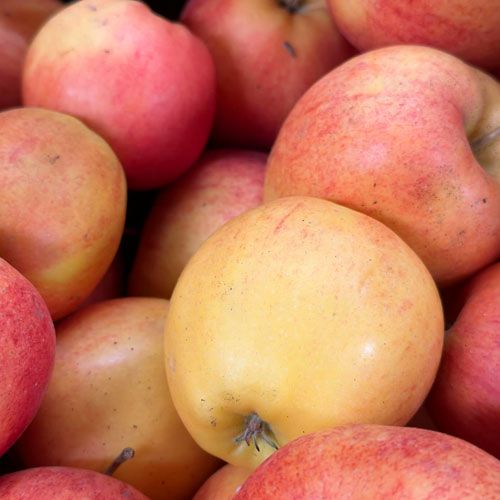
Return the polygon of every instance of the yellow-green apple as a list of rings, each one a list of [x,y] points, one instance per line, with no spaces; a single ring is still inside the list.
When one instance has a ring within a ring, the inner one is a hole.
[[[123,447],[131,447],[135,452],[134,458],[120,466],[114,476],[132,485],[152,499],[190,499],[200,486],[219,466],[221,462],[200,449],[187,432],[176,413],[170,398],[164,369],[163,332],[169,302],[163,299],[128,297],[98,303],[81,310],[58,323],[56,357],[54,372],[42,404],[35,418],[16,445],[15,450],[25,467],[60,465],[103,471]]]
[[[195,166],[173,185],[160,193],[146,221],[130,278],[129,295],[170,297],[178,278],[189,259],[195,252],[203,241],[227,221],[245,211],[261,204],[267,155],[259,152],[239,150],[214,150],[206,153]]]
[[[131,0],[81,0],[71,4],[50,19],[38,33],[29,48],[23,72],[23,101],[25,105],[47,107],[77,116],[101,134],[110,144],[123,163],[130,189],[148,189],[158,187],[172,180],[189,167],[201,154],[211,130],[215,108],[215,70],[210,54],[204,44],[185,27],[156,15],[142,2]]]
[[[14,472],[0,477],[0,497],[4,500],[109,500],[147,500],[147,497],[128,484],[107,475],[93,471],[69,467],[38,467]]]
[[[500,263],[496,263],[481,271],[467,286],[467,294],[464,305],[458,317],[447,332],[441,365],[434,385],[426,404],[438,428],[444,432],[460,437],[484,449],[500,459],[500,437],[498,432],[500,413],[500,389],[497,376],[500,372]]]
[[[306,92],[287,118],[270,155],[266,174],[264,200],[291,195],[305,195],[321,197],[363,212],[383,222],[399,234],[420,256],[440,286],[458,281],[496,259],[500,254],[500,84],[484,73],[439,50],[416,46],[392,46],[359,55],[332,71]]]
[[[123,169],[118,159],[106,142],[77,119],[61,113],[34,108],[19,108],[0,112],[0,255],[29,279],[41,293],[54,319],[58,319],[76,309],[93,290],[108,268],[119,246],[124,224],[126,204],[126,184]]]
[[[318,79],[334,67],[352,55],[354,50],[339,33],[329,15],[325,0],[189,0],[181,15],[181,20],[207,44],[215,62],[217,78],[217,105],[214,129],[214,139],[217,144],[266,149],[271,146],[284,119],[298,98]]]
[[[429,46],[441,49],[473,64],[488,68],[500,68],[500,5],[497,0],[414,0],[410,1],[392,0],[327,0],[333,17],[339,28],[349,41],[361,51],[365,51],[384,46],[398,44],[416,44]]]
[[[500,498],[500,462],[490,455],[467,442],[442,433],[421,429],[372,425],[352,425],[328,429],[298,438],[276,453],[250,475],[233,499],[238,500],[268,500],[290,498],[342,498],[365,499],[410,498],[414,499],[433,498],[457,499],[462,498]]]
[[[0,5],[0,110],[21,105],[21,76],[25,56],[29,43],[41,25],[62,6],[60,0],[1,0]]]
[[[331,426],[352,423],[406,424],[423,402],[435,377],[441,354],[444,332],[441,303],[435,283],[421,260],[395,233],[381,223],[363,214],[321,199],[305,197],[287,197],[262,205],[229,221],[202,244],[182,273],[173,292],[165,333],[166,372],[173,402],[187,429],[202,448],[234,465],[254,468],[278,447],[301,435]]]
[[[235,466],[230,464],[227,464],[211,475],[193,497],[193,500],[231,500],[240,487],[250,474],[252,471],[249,469]]]
[[[53,368],[55,347],[55,337],[54,326],[45,303],[33,285],[15,269],[1,258],[0,260],[0,380],[2,381],[0,389],[0,457],[14,443],[32,420],[39,408]]]

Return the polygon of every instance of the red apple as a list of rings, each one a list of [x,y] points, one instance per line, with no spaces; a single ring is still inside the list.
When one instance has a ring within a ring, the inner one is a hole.
[[[34,108],[20,108],[0,113],[0,231],[0,256],[9,262],[32,282],[42,295],[54,319],[58,319],[76,309],[90,294],[107,270],[117,251],[123,231],[126,205],[126,185],[122,166],[107,143],[78,120],[65,114]]]
[[[394,230],[417,252],[441,286],[458,281],[494,261],[500,254],[500,105],[500,84],[490,77],[446,53],[430,48],[414,46],[394,46],[359,55],[332,71],[307,91],[287,118],[270,155],[266,176],[264,199],[269,200],[280,196],[303,195],[321,197],[363,212],[383,222]]]
[[[181,19],[193,32],[205,41],[215,61],[217,76],[217,106],[214,133],[214,139],[218,144],[267,149],[271,146],[284,119],[299,97],[318,79],[334,67],[352,55],[354,50],[339,33],[331,20],[324,0],[189,0],[182,13]]]
[[[0,109],[18,106],[21,102],[21,75],[25,56],[29,43],[36,32],[49,16],[56,12],[62,5],[59,0],[1,0],[0,5]]]
[[[230,464],[226,464],[212,475],[207,480],[197,492],[193,498],[193,500],[231,500],[244,482],[250,474],[252,470],[235,466]]]
[[[93,471],[67,467],[39,467],[20,471],[5,475],[0,477],[0,497],[4,500],[114,500],[146,500],[148,498],[131,486],[110,476]]]
[[[203,156],[196,166],[169,188],[160,193],[145,224],[130,280],[129,293],[135,295],[155,296],[169,298],[184,267],[203,241],[227,221],[247,210],[255,207],[261,203],[264,180],[266,157],[263,153],[239,150],[218,150],[208,152]]]
[[[35,418],[15,446],[15,452],[26,467],[60,465],[103,471],[122,448],[130,447],[135,450],[134,458],[120,466],[115,476],[141,491],[153,500],[191,498],[200,486],[220,465],[220,461],[200,449],[185,429],[175,410],[169,394],[164,367],[162,346],[164,325],[168,310],[168,301],[162,299],[129,297],[94,304],[66,318],[57,324],[57,346],[54,372],[41,406]]]
[[[496,263],[479,273],[467,287],[467,294],[464,305],[456,321],[447,332],[442,362],[434,385],[427,402],[427,406],[438,428],[444,432],[460,437],[478,446],[500,459],[500,436],[499,432],[500,406],[500,387],[498,383],[498,375],[500,371],[500,263]]]
[[[392,0],[328,0],[332,15],[341,30],[354,46],[363,51],[394,44],[420,44],[442,49],[474,64],[488,68],[500,68],[500,5],[497,0],[414,0],[410,1]]]
[[[300,437],[279,450],[250,475],[233,499],[238,500],[266,500],[290,498],[302,499],[327,498],[379,499],[400,498],[442,498],[451,499],[474,498],[500,498],[500,462],[483,451],[464,441],[438,432],[415,428],[360,425],[334,428]]]
[[[53,368],[55,347],[55,336],[54,327],[48,309],[37,291],[32,284],[4,260],[0,259],[0,380],[2,381],[0,389],[0,456],[4,453],[22,433],[38,411]]]
[[[172,180],[194,163],[203,150],[211,129],[215,107],[215,73],[212,59],[204,44],[179,23],[173,23],[155,14],[142,2],[131,0],[80,0],[68,6],[46,23],[35,38],[28,51],[23,78],[23,100],[25,105],[47,107],[77,116],[101,134],[110,144],[124,165],[130,189],[146,189],[158,187]]]

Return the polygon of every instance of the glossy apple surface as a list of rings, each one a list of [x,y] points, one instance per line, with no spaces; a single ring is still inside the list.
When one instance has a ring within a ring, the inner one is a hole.
[[[334,20],[347,38],[362,52],[383,46],[399,44],[417,44],[439,48],[473,64],[487,68],[500,68],[500,29],[500,6],[496,0],[447,0],[443,1],[425,0],[402,1],[398,0],[327,0]]]
[[[500,263],[496,263],[483,270],[467,285],[465,302],[456,320],[446,333],[444,352],[440,368],[433,388],[426,404],[439,430],[462,438],[482,448],[500,459],[500,437],[498,431],[498,426],[500,411],[500,389],[497,376],[500,372]]]
[[[123,448],[132,447],[136,456],[119,467],[114,476],[132,485],[152,499],[183,499],[192,496],[209,475],[217,469],[219,461],[201,450],[188,434],[176,413],[170,398],[164,369],[163,342],[163,330],[169,302],[161,299],[128,297],[95,304],[79,311],[58,324],[57,335],[58,341],[54,373],[39,412],[16,446],[16,452],[26,466],[61,465],[104,471]]]
[[[38,106],[59,110],[78,117],[103,136],[110,144],[120,159],[126,171],[129,189],[150,189],[159,187],[172,180],[194,163],[204,148],[211,129],[215,107],[215,73],[212,59],[204,44],[183,25],[171,22],[155,14],[142,2],[130,0],[82,0],[70,4],[44,25],[29,48],[23,74],[23,104],[31,106]]]
[[[0,233],[0,256],[9,262],[32,282],[45,300],[54,320],[59,319],[76,309],[93,290],[106,272],[118,249],[124,226],[127,193],[123,169],[116,156],[106,142],[77,119],[65,114],[34,108],[19,108],[0,113]]]
[[[2,0],[0,4],[0,110],[21,105],[21,76],[25,55],[32,38],[43,23],[62,6],[60,0]]]
[[[213,150],[205,153],[197,164],[176,182],[159,193],[145,223],[129,281],[129,295],[164,297],[169,300],[179,276],[188,261],[202,243],[217,229],[229,220],[261,203],[267,155],[262,153],[244,150]]]
[[[395,233],[379,222],[363,214],[318,198],[290,197],[261,205],[231,220],[204,242],[185,268],[174,290],[165,331],[166,370],[173,402],[187,429],[202,448],[234,465],[254,468],[279,446],[301,435],[320,429],[352,422],[404,425],[420,407],[432,384],[440,359],[444,333],[441,303],[435,284],[421,260]]]
[[[314,498],[368,498],[373,499],[400,498],[496,498],[500,495],[500,462],[489,454],[462,440],[437,432],[413,428],[359,425],[334,428],[302,437],[290,443],[271,457],[250,476],[235,496],[235,500],[253,499]]]
[[[19,471],[0,477],[0,497],[4,500],[74,500],[78,499],[93,500],[108,500],[112,499],[135,500],[147,500],[147,497],[131,486],[109,476],[93,471],[67,467],[40,467]]]
[[[327,199],[363,212],[383,222],[401,236],[420,256],[440,286],[457,282],[497,259],[500,251],[500,83],[449,54],[431,48],[412,46],[395,46],[364,53],[336,68],[307,91],[288,116],[272,149],[266,175],[264,200],[293,195],[308,195]],[[485,138],[493,134],[491,143],[477,141]]]
[[[191,0],[186,3],[180,20],[205,42],[214,59],[217,76],[217,105],[213,136],[215,142],[220,145],[256,148],[267,150],[272,144],[284,119],[299,97],[319,78],[353,54],[354,50],[340,34],[331,19],[324,0]]]
[[[0,456],[19,438],[38,410],[51,375],[54,362],[55,346],[55,337],[54,326],[47,308],[40,295],[30,282],[4,260],[0,258],[0,379],[2,383],[0,389]]]
[[[226,464],[212,475],[207,480],[197,492],[193,498],[193,500],[231,500],[244,482],[250,474],[251,470],[244,468],[235,466],[230,464]]]

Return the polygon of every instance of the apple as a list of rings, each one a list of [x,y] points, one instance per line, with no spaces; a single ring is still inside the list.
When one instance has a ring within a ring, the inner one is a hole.
[[[269,157],[264,190],[264,201],[295,194],[324,198],[363,212],[383,222],[401,236],[420,256],[440,286],[451,285],[499,258],[500,249],[500,83],[450,55],[432,48],[413,46],[395,46],[368,52],[353,58],[331,72],[310,88],[287,117]]]
[[[159,187],[174,179],[194,163],[204,148],[211,130],[215,109],[215,70],[210,54],[204,44],[185,27],[156,15],[142,2],[131,0],[81,0],[71,4],[50,19],[37,34],[28,51],[23,74],[23,101],[25,105],[45,107],[65,112],[80,118],[109,142],[123,164],[130,189],[151,189]]]
[[[0,477],[0,497],[4,500],[47,500],[51,499],[64,500],[99,500],[109,499],[146,500],[148,498],[131,486],[110,476],[93,471],[67,467],[40,467],[15,472]]]
[[[0,258],[0,379],[2,383],[0,389],[0,457],[14,443],[32,420],[40,405],[53,368],[55,347],[55,335],[54,326],[47,308],[40,295],[30,282],[4,260]]]
[[[233,466],[235,465],[227,464],[211,475],[194,496],[192,500],[231,500],[252,471],[249,469]]]
[[[122,166],[107,143],[77,119],[61,113],[34,108],[19,108],[0,113],[0,197],[2,201],[0,211],[0,256],[9,262],[32,282],[44,299],[55,321],[76,309],[92,291],[106,272],[117,251],[123,230],[126,206],[126,184]]]
[[[428,409],[439,430],[462,438],[482,448],[500,459],[500,437],[498,432],[500,400],[500,388],[497,383],[500,370],[500,261],[479,272],[467,286],[467,294],[464,305],[457,319],[447,332],[442,362],[434,385],[427,402]]]
[[[500,68],[500,29],[500,7],[497,0],[450,0],[444,1],[422,0],[403,1],[399,0],[327,0],[331,13],[340,30],[353,45],[363,52],[384,46],[399,44],[418,44],[439,48],[473,64],[488,68]]]
[[[54,373],[40,409],[32,423],[15,446],[16,453],[26,467],[60,465],[103,471],[122,448],[131,447],[135,452],[134,458],[120,466],[114,476],[133,486],[152,499],[190,499],[200,486],[220,465],[220,461],[201,450],[191,438],[177,415],[170,398],[164,368],[163,343],[163,331],[169,303],[164,299],[128,297],[94,304],[57,323],[57,346]]]
[[[0,7],[0,110],[21,105],[21,76],[25,56],[29,43],[41,25],[62,6],[60,0],[1,0]]]
[[[500,462],[491,456],[467,442],[441,433],[422,429],[373,425],[355,425],[333,428],[303,436],[290,443],[276,453],[250,475],[233,500],[253,499],[314,498],[354,498],[359,499],[416,498],[498,498],[500,494]]]
[[[131,274],[129,288],[129,295],[153,296],[170,298],[178,278],[189,259],[195,252],[203,241],[227,221],[245,211],[261,204],[267,155],[258,152],[241,150],[214,150],[205,153],[196,166],[175,183],[161,192],[157,198],[145,224]]]
[[[214,59],[217,76],[217,106],[213,136],[216,143],[223,146],[247,147],[267,150],[272,144],[284,119],[297,100],[315,81],[354,53],[353,49],[340,34],[332,22],[324,0],[189,0],[181,14],[181,21],[205,42]]]
[[[363,214],[321,199],[304,197],[287,197],[261,205],[229,221],[203,243],[184,269],[174,290],[165,328],[165,353],[167,377],[173,402],[188,431],[203,449],[233,465],[254,468],[278,447],[303,434],[344,423],[373,423],[405,425],[421,405],[431,387],[439,364],[444,336],[443,315],[438,291],[426,267],[413,251],[391,230],[379,222]]]

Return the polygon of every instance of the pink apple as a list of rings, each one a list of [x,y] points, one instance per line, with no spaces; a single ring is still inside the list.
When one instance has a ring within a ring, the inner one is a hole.
[[[61,113],[33,108],[19,108],[0,113],[0,256],[9,262],[32,282],[45,300],[54,320],[58,319],[73,311],[87,298],[106,272],[117,251],[123,231],[126,205],[126,184],[122,166],[107,143],[77,119]]]
[[[230,464],[226,464],[221,468],[209,477],[197,492],[193,498],[193,500],[231,500],[235,494],[252,471],[242,467],[238,467]]]
[[[0,380],[0,456],[19,438],[38,410],[53,369],[55,349],[55,336],[54,327],[48,309],[39,294],[30,282],[4,260],[0,259]]]
[[[21,76],[24,59],[29,43],[36,32],[49,16],[56,12],[62,5],[59,0],[1,0],[0,5],[0,109],[18,106],[21,102]]]
[[[293,195],[306,195],[324,198],[363,212],[383,222],[394,230],[417,252],[441,286],[458,281],[495,260],[500,253],[500,84],[490,77],[446,53],[430,48],[414,46],[394,46],[359,55],[332,71],[306,92],[285,121],[270,156],[266,176],[264,200]]]
[[[234,500],[268,500],[289,498],[304,499],[327,499],[331,498],[374,499],[405,498],[423,499],[440,498],[452,499],[471,498],[485,498],[492,499],[500,497],[500,461],[465,441],[440,433],[423,429],[369,425],[359,425],[333,428],[301,437],[283,447],[275,453],[249,476],[238,493],[234,496]]]
[[[147,500],[147,497],[131,486],[110,476],[93,471],[68,467],[42,467],[23,470],[6,475],[0,477],[0,497],[4,500],[103,500],[119,499],[134,500]]]
[[[442,361],[435,383],[427,402],[427,406],[439,429],[445,432],[465,439],[500,458],[500,436],[499,432],[500,404],[500,387],[498,383],[498,375],[500,371],[500,263],[496,263],[479,273],[467,287],[467,294],[464,305],[457,319],[447,333]]]
[[[191,30],[205,41],[214,59],[217,73],[217,107],[214,134],[214,139],[218,144],[267,149],[271,146],[284,119],[294,104],[310,85],[334,67],[352,55],[354,50],[339,33],[331,20],[324,0],[189,0],[182,13],[181,19]]]
[[[57,346],[54,370],[40,409],[32,422],[15,445],[14,450],[25,467],[60,465],[104,471],[123,447],[130,447],[135,450],[135,456],[119,467],[114,476],[132,485],[153,500],[182,500],[191,498],[204,481],[220,466],[220,461],[202,450],[193,440],[181,422],[171,400],[164,369],[163,332],[169,305],[168,301],[156,298],[128,297],[91,305],[57,323]]]
[[[215,150],[205,153],[196,166],[169,188],[160,193],[146,222],[130,278],[129,294],[133,295],[154,296],[169,298],[180,274],[188,261],[202,243],[217,229],[229,220],[261,203],[267,155],[258,152],[239,150]]]
[[[47,22],[35,38],[28,52],[23,77],[23,99],[25,105],[47,107],[77,116],[101,134],[110,144],[124,165],[130,189],[146,189],[158,187],[172,180],[189,167],[201,154],[210,133],[215,109],[215,73],[212,59],[204,44],[179,23],[173,23],[155,14],[142,2],[131,0],[80,0],[68,6]]]
[[[414,0],[410,1],[392,0],[328,0],[332,15],[341,30],[354,46],[363,51],[394,44],[420,44],[442,49],[474,64],[488,68],[500,68],[500,5],[497,0]]]

